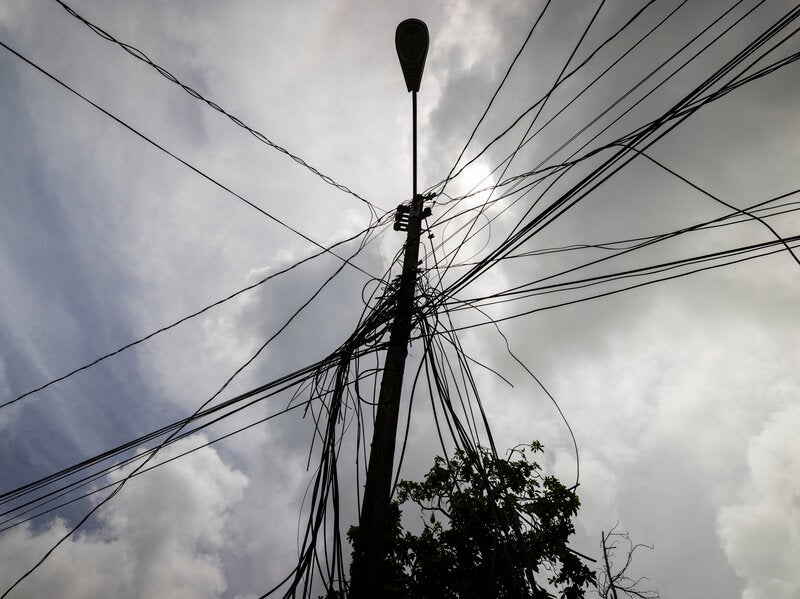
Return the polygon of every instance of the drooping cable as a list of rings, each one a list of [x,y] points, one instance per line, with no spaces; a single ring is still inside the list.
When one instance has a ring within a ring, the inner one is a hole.
[[[15,581],[0,597],[0,599],[5,599],[11,591],[38,569],[55,551],[58,547],[68,539],[95,513],[118,494],[132,477],[149,463],[168,442],[178,435],[185,426],[185,423],[174,431],[151,453],[122,480],[119,485],[115,487],[111,493],[101,500],[93,507],[66,533],[48,550],[36,564],[19,577]],[[314,292],[304,303],[300,305],[284,324],[277,329],[254,353],[251,357],[230,376],[215,393],[204,402],[192,415],[195,416],[219,396],[241,372],[253,362],[271,342],[275,340],[319,295],[331,281],[335,279],[342,271],[347,262],[343,262]],[[363,246],[352,255],[356,255],[362,250]]]

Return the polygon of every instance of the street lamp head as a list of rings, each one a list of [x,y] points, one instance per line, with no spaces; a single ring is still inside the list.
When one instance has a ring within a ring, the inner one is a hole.
[[[428,29],[425,23],[418,19],[412,18],[401,21],[396,30],[395,43],[397,52],[407,87],[409,92],[418,92],[419,90],[426,59],[429,43],[429,36]]]

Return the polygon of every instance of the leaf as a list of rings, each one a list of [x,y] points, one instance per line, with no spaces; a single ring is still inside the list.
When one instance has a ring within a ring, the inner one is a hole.
[[[390,552],[391,580],[386,580],[387,597],[443,598],[490,597],[501,599],[512,597],[551,597],[538,582],[542,572],[550,572],[562,598],[579,599],[584,597],[585,589],[594,579],[594,574],[585,564],[570,553],[567,543],[574,530],[572,519],[580,505],[577,496],[552,476],[543,476],[538,463],[529,459],[524,450],[515,449],[504,460],[483,447],[457,451],[450,461],[438,457],[422,482],[401,481],[395,505],[398,517]],[[433,510],[419,535],[403,530],[399,518],[399,506],[416,505],[420,510]],[[542,450],[542,446],[535,442],[528,446],[532,456]]]

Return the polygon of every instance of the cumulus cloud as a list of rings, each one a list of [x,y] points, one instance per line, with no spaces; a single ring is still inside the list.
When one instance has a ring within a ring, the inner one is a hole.
[[[226,465],[214,449],[205,448],[135,479],[98,514],[100,527],[97,531],[80,533],[63,544],[39,570],[21,584],[15,592],[18,598],[53,597],[76,599],[153,596],[189,599],[220,596],[228,586],[220,554],[231,545],[228,523],[232,509],[241,499],[248,480],[242,473]],[[0,542],[0,584],[5,589],[22,573],[32,566],[69,528],[71,524],[56,518],[40,531],[22,525],[9,531]],[[207,440],[199,436],[178,443],[163,453],[165,459]]]
[[[796,435],[800,425],[800,405],[794,405],[775,413],[765,426],[762,432],[749,443],[747,454],[749,476],[737,502],[722,509],[718,517],[718,530],[727,557],[732,567],[746,583],[742,599],[788,599],[800,596],[800,572],[796,566],[800,561],[800,438]]]

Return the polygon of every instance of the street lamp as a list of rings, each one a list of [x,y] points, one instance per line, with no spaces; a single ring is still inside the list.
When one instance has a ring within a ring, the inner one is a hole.
[[[426,24],[418,19],[413,18],[405,20],[399,24],[396,30],[395,43],[398,56],[407,86],[408,92],[418,92],[419,90],[426,59],[429,43],[429,34]]]
[[[427,25],[419,19],[411,18],[401,22],[396,29],[395,42],[396,49],[403,73],[408,91],[412,93],[413,147],[413,198],[417,197],[417,110],[416,95],[419,90],[423,73],[429,45],[429,35]]]

